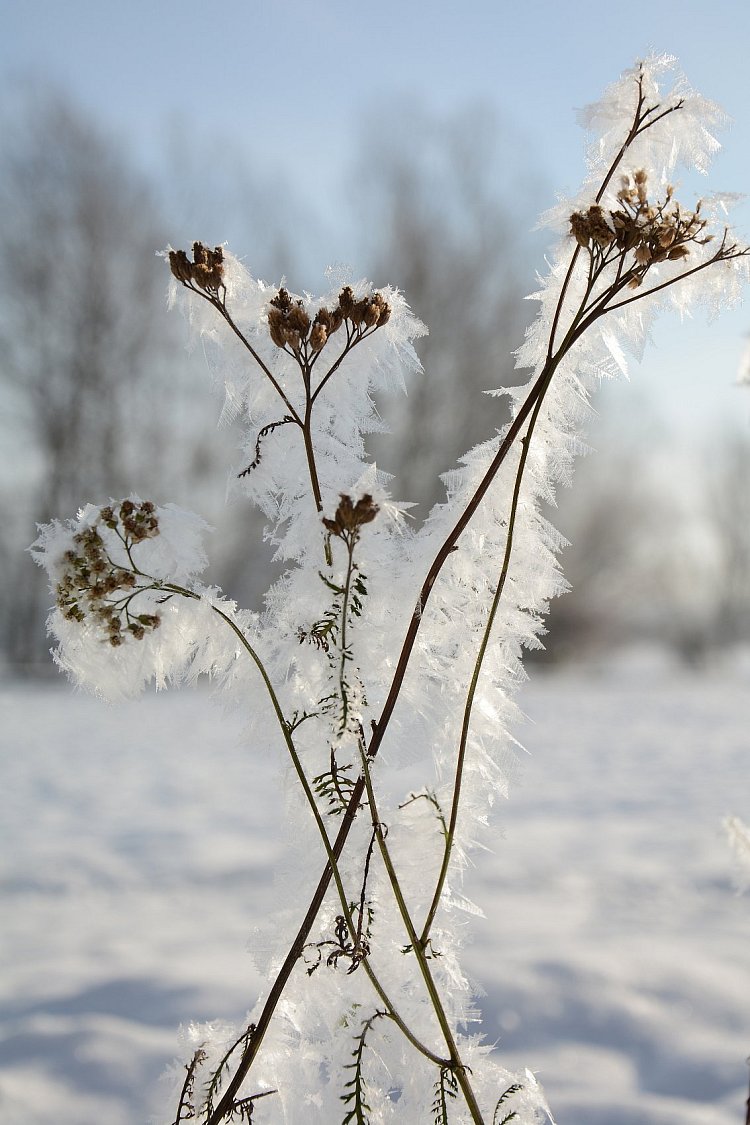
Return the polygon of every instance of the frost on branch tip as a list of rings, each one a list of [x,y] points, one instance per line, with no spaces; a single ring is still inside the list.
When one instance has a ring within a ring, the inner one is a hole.
[[[621,148],[624,138],[623,123],[632,118],[634,90],[646,110],[656,107],[650,115],[652,119],[658,118],[658,127],[640,131],[629,144],[629,155],[634,167],[647,167],[658,173],[660,179],[669,180],[679,165],[706,175],[711,162],[722,146],[715,135],[727,126],[729,120],[722,108],[695,91],[679,68],[676,57],[665,54],[653,54],[626,71],[607,88],[599,100],[580,111],[579,122],[591,137],[588,151],[589,181],[599,180]]]

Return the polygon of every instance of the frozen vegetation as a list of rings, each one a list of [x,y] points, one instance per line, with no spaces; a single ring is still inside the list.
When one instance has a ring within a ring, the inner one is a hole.
[[[534,1070],[548,1068],[562,1112],[601,1114],[593,1071],[606,1075],[609,1122],[677,1107],[684,1125],[706,1100],[736,1099],[738,1084],[713,1061],[716,1044],[691,1029],[686,1014],[704,992],[738,992],[695,953],[682,990],[677,931],[722,914],[693,844],[717,754],[729,780],[736,746],[708,747],[709,724],[691,753],[665,737],[691,699],[681,684],[663,683],[667,711],[592,682],[568,682],[552,712],[553,752],[507,818],[503,808],[525,755],[517,740],[523,651],[539,647],[550,600],[566,590],[557,555],[564,541],[544,516],[582,448],[590,397],[602,380],[627,371],[626,351],[640,353],[657,312],[721,307],[740,297],[750,257],[725,222],[729,197],[707,196],[688,204],[674,174],[706,173],[724,114],[691,89],[670,58],[654,57],[626,72],[582,118],[590,134],[587,177],[577,196],[559,202],[542,219],[557,239],[535,295],[539,313],[516,354],[520,383],[488,392],[511,402],[511,421],[470,450],[445,477],[446,497],[416,530],[367,452],[366,435],[382,427],[375,395],[405,389],[420,369],[414,343],[425,331],[399,290],[334,276],[322,298],[265,284],[223,246],[167,251],[172,297],[186,312],[193,341],[207,348],[225,393],[224,416],[241,417],[245,430],[238,486],[268,520],[267,538],[284,570],[259,612],[239,608],[229,594],[205,583],[205,523],[187,511],[135,495],[85,504],[74,518],[42,526],[32,554],[50,577],[55,660],[74,682],[115,704],[98,737],[92,711],[72,723],[67,748],[59,730],[40,738],[45,760],[28,785],[66,785],[86,840],[106,807],[117,825],[114,846],[85,841],[86,877],[71,891],[76,933],[87,918],[87,884],[113,889],[98,966],[104,971],[85,994],[124,1003],[137,1024],[152,1014],[143,1060],[152,1061],[168,1009],[195,1000],[160,1121],[368,1125],[431,1118],[435,1125],[538,1125],[553,1118]],[[132,1098],[141,1085],[133,1051],[109,1049],[110,1030],[126,1031],[107,1007],[73,1048],[66,1081],[79,1061],[105,1061]],[[217,718],[204,718],[206,701],[120,707],[146,690],[209,680],[243,731],[218,751]],[[113,975],[106,967],[136,934],[139,955],[170,972]],[[50,842],[50,891],[67,868],[68,839],[63,825]],[[692,855],[701,910],[671,904]],[[673,1072],[656,1061],[666,1042],[690,1067],[674,1066],[685,1087],[661,1096]],[[252,961],[224,955],[227,930],[236,939],[244,917]],[[529,852],[494,851],[500,830],[517,828]],[[36,1096],[42,1085],[22,1075],[10,1097]],[[481,1017],[473,974],[496,1000]],[[653,771],[679,761],[680,786]],[[670,947],[656,938],[655,920],[667,915]],[[190,987],[175,975],[184,955],[191,966]],[[610,1030],[628,1041],[628,1053],[610,1047]],[[53,821],[66,808],[59,793],[49,802]],[[65,933],[50,913],[39,932]],[[31,995],[41,976],[32,970],[23,995]],[[597,866],[611,846],[614,871]],[[102,771],[84,799],[93,763]],[[34,1013],[42,1034],[53,1016]],[[162,723],[187,730],[156,736]],[[604,691],[601,714],[586,714]],[[476,956],[488,941],[490,966]],[[55,1115],[68,1112],[61,1090]]]

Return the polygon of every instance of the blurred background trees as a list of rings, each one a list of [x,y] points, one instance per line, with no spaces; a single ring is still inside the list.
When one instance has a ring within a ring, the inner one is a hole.
[[[140,172],[118,143],[61,96],[24,90],[6,107],[0,144],[0,414],[6,471],[0,484],[0,566],[0,645],[4,661],[17,670],[48,665],[43,624],[50,593],[25,551],[37,522],[73,514],[80,504],[132,492],[189,506],[217,527],[210,578],[247,604],[258,605],[269,572],[260,519],[237,497],[224,502],[238,459],[232,428],[216,432],[204,355],[187,355],[180,318],[165,311],[165,268],[154,252],[167,243],[188,247],[194,238],[229,243],[263,277],[318,288],[311,262],[348,261],[378,284],[396,283],[431,330],[419,348],[426,375],[413,383],[407,398],[377,404],[393,436],[372,435],[372,453],[393,476],[393,496],[417,502],[417,521],[443,493],[439,478],[467,448],[497,431],[507,420],[502,399],[487,399],[481,392],[519,381],[512,357],[535,310],[521,299],[534,288],[534,265],[543,251],[529,233],[546,196],[511,130],[480,105],[442,117],[411,101],[376,110],[360,132],[361,142],[348,185],[343,185],[336,226],[309,213],[300,188],[277,182],[228,140],[202,141],[175,127],[165,143],[164,167]],[[704,450],[675,451],[662,427],[635,401],[594,424],[591,440],[599,451],[579,464],[574,490],[562,490],[552,520],[572,542],[561,562],[573,591],[553,606],[545,660],[579,659],[642,640],[665,642],[682,658],[695,661],[713,649],[750,642],[750,431],[712,435]]]
[[[0,487],[2,589],[0,593],[2,656],[16,668],[49,663],[43,622],[51,599],[44,580],[24,550],[35,536],[35,523],[73,515],[81,504],[135,491],[201,507],[200,481],[209,477],[214,458],[204,422],[196,408],[205,392],[204,364],[186,356],[180,322],[166,311],[166,269],[154,252],[166,244],[166,226],[157,185],[131,164],[117,142],[56,91],[24,86],[5,107],[0,152],[0,388],[2,399],[2,438],[6,467]]]
[[[414,382],[405,401],[382,406],[392,433],[372,440],[373,451],[385,470],[394,474],[394,495],[417,503],[416,519],[424,519],[430,506],[445,495],[438,476],[450,469],[467,449],[500,429],[509,418],[505,400],[483,396],[487,390],[523,382],[522,374],[515,371],[513,354],[536,310],[522,300],[534,285],[531,230],[541,206],[542,192],[523,147],[490,109],[477,103],[443,118],[410,101],[388,109],[381,106],[362,132],[368,140],[356,164],[353,181],[363,237],[362,257],[372,278],[398,285],[430,331],[418,347],[426,375]]]
[[[34,531],[34,522],[74,510],[86,498],[144,486],[162,470],[165,451],[155,424],[165,388],[160,382],[165,339],[160,326],[163,284],[153,266],[153,246],[159,244],[160,224],[151,189],[128,165],[113,143],[65,102],[50,94],[27,95],[3,129],[0,171],[0,373],[4,403],[4,442],[10,453],[2,486],[4,634],[8,657],[15,663],[34,660],[45,647],[37,629],[41,603],[49,600],[40,578],[16,550]]]

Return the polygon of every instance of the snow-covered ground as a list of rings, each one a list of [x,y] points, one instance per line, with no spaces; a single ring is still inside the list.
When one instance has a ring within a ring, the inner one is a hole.
[[[535,677],[521,698],[531,721],[520,734],[530,754],[522,779],[497,816],[504,835],[493,854],[480,853],[466,891],[487,911],[467,952],[467,970],[484,989],[485,1031],[512,1064],[537,1070],[561,1125],[743,1125],[750,1037],[750,897],[733,893],[731,860],[720,824],[727,813],[750,816],[750,678],[746,672],[686,676],[654,669]],[[274,904],[272,871],[282,837],[273,820],[275,777],[260,751],[243,743],[240,720],[220,713],[202,691],[161,695],[112,709],[60,685],[0,688],[2,787],[0,1043],[0,1122],[12,1125],[142,1125],[160,1104],[159,1074],[176,1053],[176,1027],[189,1019],[241,1018],[261,985],[246,951],[252,924]]]

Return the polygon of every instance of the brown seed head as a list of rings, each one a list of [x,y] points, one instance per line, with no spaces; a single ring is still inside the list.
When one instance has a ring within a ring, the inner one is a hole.
[[[286,289],[282,288],[270,302],[271,307],[268,314],[269,333],[274,344],[281,349],[290,348],[294,351],[300,350],[302,341],[306,339],[310,328],[310,318],[303,306],[301,301],[294,302]]]
[[[361,526],[374,520],[379,509],[373,500],[371,495],[366,494],[354,503],[349,495],[341,493],[340,501],[333,519],[322,518],[324,525],[333,536],[343,537],[348,533],[357,536]]]
[[[191,279],[192,273],[192,266],[185,252],[181,250],[169,251],[169,260],[171,272],[177,280],[184,283],[188,283]]]
[[[310,329],[310,318],[304,309],[301,301],[298,301],[290,310],[287,317],[288,327],[293,331],[299,334],[301,338],[305,338]]]
[[[122,615],[128,616],[133,592],[137,593],[139,577],[137,570],[115,565],[108,554],[109,549],[97,527],[89,527],[75,534],[72,540],[79,551],[70,549],[63,555],[64,570],[56,589],[57,603],[66,618],[82,623],[89,617],[104,631],[105,639],[115,646],[122,643]],[[128,548],[143,540],[158,535],[158,520],[154,503],[125,500],[118,505],[106,505],[99,510],[100,523],[116,532]],[[129,635],[141,640],[143,630],[156,626],[140,617],[138,630],[130,629],[131,617],[128,622]]]
[[[571,232],[579,246],[586,248],[589,244],[590,240],[590,233],[586,219],[583,213],[579,212],[575,212],[570,217]]]
[[[371,301],[366,303],[363,313],[363,321],[368,328],[375,327],[378,323],[380,315],[380,310],[378,306]]]
[[[217,290],[223,283],[223,251],[220,245],[211,250],[197,241],[193,246],[195,263],[193,273],[193,279],[198,286],[205,290]]]
[[[271,299],[270,304],[275,308],[281,311],[282,313],[287,312],[292,308],[292,302],[289,292],[284,288],[280,288],[275,297]]]
[[[322,322],[316,321],[313,326],[310,335],[310,347],[313,352],[319,352],[324,346],[327,341],[328,336],[328,332],[326,327]]]
[[[588,247],[592,241],[603,248],[609,245],[616,239],[616,234],[608,221],[602,208],[598,205],[593,205],[584,212],[575,212],[570,216],[571,232],[580,246]]]
[[[349,319],[355,303],[354,298],[353,291],[349,285],[344,287],[339,295],[339,308],[344,319]]]
[[[285,334],[284,319],[283,315],[278,308],[269,309],[268,319],[269,333],[274,344],[280,348],[284,348],[286,341]]]
[[[170,269],[177,280],[187,285],[193,285],[207,291],[216,291],[223,285],[223,250],[219,245],[212,250],[196,241],[193,245],[193,262],[190,261],[186,253],[181,250],[169,252]]]

